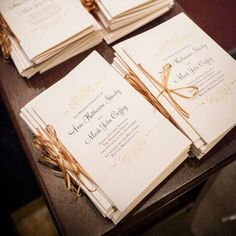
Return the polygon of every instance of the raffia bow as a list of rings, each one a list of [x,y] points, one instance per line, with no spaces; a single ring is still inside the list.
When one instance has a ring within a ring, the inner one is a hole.
[[[171,64],[167,64],[164,66],[163,75],[163,81],[162,83],[155,79],[150,73],[145,70],[141,64],[138,65],[138,66],[141,70],[147,77],[147,78],[153,82],[154,86],[158,88],[158,89],[162,89],[162,90],[158,96],[158,97],[164,93],[165,92],[168,96],[175,107],[184,117],[189,118],[190,116],[188,112],[176,101],[172,94],[174,94],[180,97],[185,99],[189,99],[197,95],[199,91],[198,87],[194,86],[186,86],[173,89],[170,89],[168,84],[170,76],[171,66],[172,68]],[[181,90],[191,90],[192,94],[189,96],[183,94],[179,92]]]
[[[177,126],[176,122],[174,120],[167,111],[158,100],[150,91],[145,85],[131,69],[132,68],[128,68],[128,72],[125,76],[125,78],[139,93],[143,95],[143,97],[147,99],[160,113],[176,126]]]
[[[95,1],[96,0],[81,0],[81,2],[86,9],[90,12],[94,12],[98,10],[98,7]]]
[[[75,191],[80,196],[81,184],[82,184],[91,192],[96,190],[96,187],[93,189],[88,188],[84,182],[82,181],[81,176],[85,177],[93,186],[97,186],[91,178],[73,157],[65,147],[59,140],[55,130],[52,126],[48,125],[45,130],[37,129],[37,134],[34,139],[33,144],[36,150],[40,151],[44,155],[38,160],[43,164],[50,168],[56,176],[64,177],[65,182],[68,189]],[[73,179],[71,176],[72,173]]]

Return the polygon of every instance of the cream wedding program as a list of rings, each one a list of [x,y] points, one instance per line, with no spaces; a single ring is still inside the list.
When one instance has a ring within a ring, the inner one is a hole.
[[[153,20],[169,11],[174,4],[174,0],[129,0],[131,1],[123,0],[95,0],[96,3],[99,9],[96,13],[99,19],[99,22],[102,27],[104,36],[104,40],[109,44],[126,35],[129,33]]]
[[[11,56],[20,74],[29,78],[34,74],[40,71],[45,71],[44,67],[51,67],[56,65],[80,52],[81,52],[97,44],[102,41],[102,36],[99,27],[94,19],[83,6],[80,1],[76,0],[9,0],[9,1],[0,1],[0,12],[13,34],[8,33],[11,43]],[[86,45],[84,45],[84,40],[86,40]]]
[[[70,38],[85,30],[93,30],[91,26],[94,24],[93,18],[88,15],[86,11],[77,0],[70,0],[66,1],[62,0],[48,0],[26,1],[23,0],[19,1],[7,1],[8,3],[3,12],[4,16],[10,27],[20,41],[20,44],[31,61],[37,56],[46,51],[54,47],[58,46],[56,50],[60,50],[64,46],[63,43]],[[75,39],[71,39],[72,43]]]
[[[103,206],[106,204],[112,206],[113,212],[102,212],[116,224],[153,189],[171,173],[187,157],[190,145],[190,141],[156,110],[119,75],[97,52],[93,52],[69,74],[30,102],[22,110],[22,116],[32,129],[39,127],[44,128],[46,124],[52,125],[55,129],[60,140],[96,183],[98,187],[93,196],[93,202],[110,211],[111,207]]]
[[[127,40],[115,46],[118,58],[122,58],[133,70],[137,72],[142,80],[150,90],[158,99],[169,112],[176,121],[185,134],[193,141],[194,145],[193,150],[198,157],[200,157],[213,147],[229,130],[235,126],[236,118],[236,109],[234,109],[236,90],[236,64],[234,59],[229,55],[192,21],[183,13],[175,17],[152,29],[142,34]],[[171,65],[170,71],[166,88],[163,76],[165,66],[169,64]],[[162,86],[157,85],[154,80],[158,81]],[[198,94],[193,95],[194,91]]]

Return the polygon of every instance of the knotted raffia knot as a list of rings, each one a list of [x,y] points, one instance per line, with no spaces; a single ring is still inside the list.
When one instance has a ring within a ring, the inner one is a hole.
[[[38,160],[46,166],[51,169],[56,176],[59,176],[64,178],[68,190],[73,190],[80,196],[81,183],[85,187],[91,192],[96,190],[96,187],[93,189],[87,186],[81,178],[82,176],[88,180],[93,186],[96,186],[92,179],[90,177],[74,158],[60,141],[57,136],[55,129],[49,125],[43,130],[41,129],[37,129],[37,133],[35,136],[33,143],[34,148],[40,152],[43,156]]]
[[[145,85],[131,69],[132,68],[128,68],[128,72],[125,76],[125,78],[139,93],[143,95],[143,97],[153,105],[160,113],[176,126],[177,126],[176,122],[174,120],[167,111],[161,104],[158,100],[150,91]]]
[[[164,93],[166,93],[170,100],[173,104],[177,111],[185,117],[188,118],[190,117],[189,113],[179,104],[173,96],[173,94],[185,99],[189,99],[192,98],[198,94],[199,90],[197,86],[187,86],[176,88],[173,89],[169,88],[169,82],[172,65],[168,63],[164,66],[162,76],[162,82],[160,82],[156,79],[146,70],[144,68],[141,64],[138,64],[138,66],[141,70],[153,84],[153,85],[161,91],[157,98]],[[183,93],[180,93],[180,91],[187,91],[191,93],[192,94],[188,96]]]
[[[0,14],[0,42],[1,50],[4,60],[6,60],[7,61],[10,57],[11,47],[11,43],[9,37],[9,33],[10,31],[8,26],[3,17],[1,13]]]
[[[81,0],[81,2],[84,6],[89,12],[94,12],[98,10],[98,7],[95,1],[96,0]]]

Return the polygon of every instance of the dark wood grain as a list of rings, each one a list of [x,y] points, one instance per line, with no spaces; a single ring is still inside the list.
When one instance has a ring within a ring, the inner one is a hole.
[[[32,99],[57,81],[62,78],[89,54],[92,49],[77,56],[41,75],[35,75],[31,80],[26,80],[20,77],[12,62],[7,64],[0,60],[0,91],[8,110],[20,140],[25,151],[30,164],[40,185],[41,189],[50,211],[56,223],[59,230],[62,235],[99,235],[106,234],[110,235],[121,234],[128,230],[139,226],[146,221],[156,213],[160,207],[192,188],[200,182],[207,178],[213,172],[235,159],[236,147],[236,130],[231,131],[205,158],[200,161],[193,159],[188,159],[130,213],[121,223],[116,226],[102,216],[86,196],[83,196],[76,201],[73,194],[68,192],[62,179],[55,177],[44,167],[38,163],[37,156],[32,147],[32,135],[26,125],[19,116],[20,108]],[[177,3],[174,8],[168,13],[132,34],[133,35],[152,27],[168,19],[182,11],[182,9]],[[94,49],[104,56],[107,61],[111,63],[113,56],[113,50],[103,42]]]

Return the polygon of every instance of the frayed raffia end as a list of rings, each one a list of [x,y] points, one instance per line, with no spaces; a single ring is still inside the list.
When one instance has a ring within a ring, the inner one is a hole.
[[[98,7],[95,1],[96,0],[81,0],[81,2],[86,9],[90,12],[92,12],[90,13],[94,12],[98,11]]]
[[[64,178],[66,185],[68,190],[76,193],[76,197],[81,195],[81,185],[83,185],[87,190],[91,192],[96,191],[96,185],[92,179],[73,157],[65,147],[59,140],[56,133],[55,129],[51,126],[47,125],[45,129],[37,129],[37,133],[35,136],[33,143],[34,148],[42,154],[38,161],[50,169],[54,175],[60,177]],[[92,190],[91,187],[87,187],[82,179],[86,179],[93,186]]]
[[[10,57],[11,47],[11,43],[9,37],[9,33],[10,31],[8,26],[1,13],[0,14],[0,40],[1,52],[4,60],[7,61]]]

